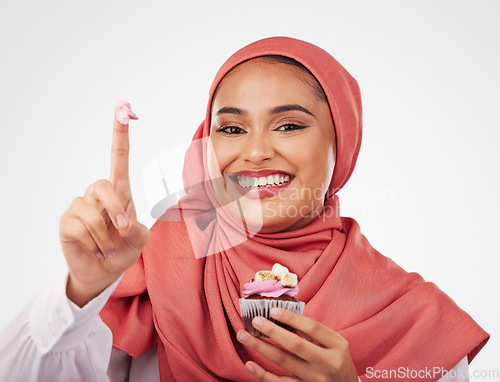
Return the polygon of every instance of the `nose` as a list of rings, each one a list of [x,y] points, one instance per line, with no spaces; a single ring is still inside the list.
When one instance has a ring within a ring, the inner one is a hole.
[[[271,159],[275,154],[275,153],[270,137],[268,137],[266,133],[262,133],[251,132],[247,134],[247,138],[243,144],[241,155],[244,160],[258,165],[267,160]]]

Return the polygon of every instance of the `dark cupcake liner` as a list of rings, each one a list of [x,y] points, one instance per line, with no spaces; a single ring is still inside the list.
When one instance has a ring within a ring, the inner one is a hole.
[[[268,337],[253,327],[251,323],[253,318],[257,316],[261,316],[292,332],[296,332],[295,328],[293,328],[271,318],[270,313],[271,308],[276,307],[286,309],[299,314],[302,314],[305,306],[305,302],[295,301],[290,301],[274,299],[252,299],[240,298],[239,300],[242,317],[245,330],[252,335],[264,338]]]

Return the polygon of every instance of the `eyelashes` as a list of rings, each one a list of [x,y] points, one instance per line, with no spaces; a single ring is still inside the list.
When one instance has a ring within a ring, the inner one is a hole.
[[[218,133],[221,133],[227,135],[237,135],[246,134],[246,131],[239,127],[235,126],[227,126],[223,125],[215,131]],[[291,132],[304,129],[308,127],[304,125],[300,125],[292,123],[288,123],[282,125],[275,129],[273,131]]]
[[[281,126],[274,130],[277,131],[293,131],[305,129],[308,126],[295,124],[291,123],[289,123]],[[282,129],[285,128],[287,129]]]
[[[225,125],[222,126],[215,131],[218,133],[223,133],[227,135],[238,135],[247,133],[242,129],[242,128],[234,126],[224,126]]]

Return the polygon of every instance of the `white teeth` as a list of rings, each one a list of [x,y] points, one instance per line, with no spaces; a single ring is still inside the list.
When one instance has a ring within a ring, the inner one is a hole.
[[[237,179],[238,183],[241,187],[247,188],[251,187],[255,188],[256,187],[261,187],[281,185],[290,181],[291,177],[287,175],[273,174],[275,175],[270,175],[266,177],[258,177],[258,178],[245,175],[238,175],[236,179]]]

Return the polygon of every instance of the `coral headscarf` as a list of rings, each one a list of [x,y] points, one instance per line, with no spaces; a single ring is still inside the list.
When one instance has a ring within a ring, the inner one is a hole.
[[[165,381],[253,380],[243,364],[251,359],[277,375],[290,374],[256,352],[239,344],[235,335],[243,326],[238,303],[244,283],[251,279],[256,270],[269,269],[277,261],[298,275],[300,291],[297,298],[306,303],[304,313],[340,333],[349,343],[351,357],[363,381],[372,380],[366,372],[367,368],[382,371],[403,369],[417,371],[438,367],[448,371],[467,354],[470,362],[490,337],[444,293],[415,273],[408,273],[375,250],[361,233],[358,224],[352,219],[339,217],[337,191],[344,185],[353,171],[361,141],[361,99],[357,83],[329,53],[307,42],[285,37],[274,37],[252,43],[232,55],[218,72],[210,91],[206,119],[198,129],[186,154],[183,175],[187,193],[176,208],[171,208],[151,227],[151,237],[137,262],[127,270],[120,284],[101,313],[103,320],[113,330],[113,344],[135,358],[157,344],[161,379]],[[206,138],[209,133],[212,98],[219,83],[227,72],[244,61],[263,55],[280,55],[290,57],[303,64],[317,79],[326,93],[335,125],[337,144],[336,164],[323,214],[304,228],[289,232],[249,235],[218,203],[207,169]],[[408,376],[404,380],[435,381],[442,376],[429,377],[421,374],[415,378]]]

